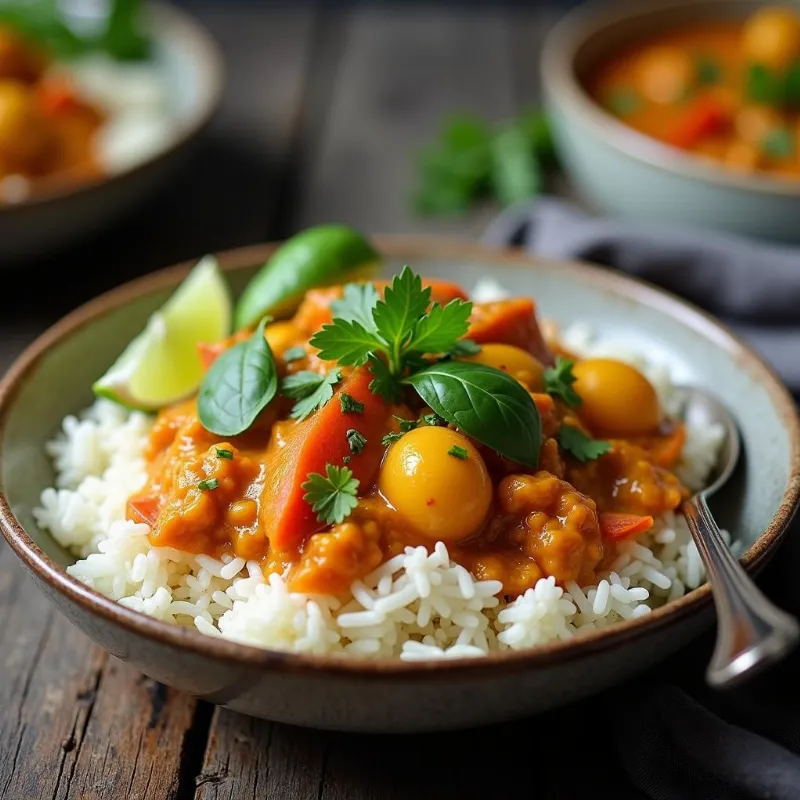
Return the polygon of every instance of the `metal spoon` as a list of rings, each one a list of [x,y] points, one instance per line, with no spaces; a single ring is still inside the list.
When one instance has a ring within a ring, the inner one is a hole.
[[[682,509],[705,567],[714,597],[717,619],[717,635],[715,648],[706,672],[706,680],[712,686],[726,689],[786,655],[797,643],[800,633],[800,626],[795,618],[778,608],[764,596],[728,549],[706,503],[706,499],[715,492],[729,479],[737,463],[741,449],[739,432],[733,419],[723,404],[704,390],[694,387],[680,387],[684,420],[696,413],[724,427],[725,436],[713,482],[684,503]]]

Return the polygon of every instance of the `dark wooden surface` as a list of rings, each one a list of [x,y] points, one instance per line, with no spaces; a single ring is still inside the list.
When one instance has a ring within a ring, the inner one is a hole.
[[[50,289],[15,293],[13,303],[0,293],[0,370],[37,333],[75,305],[127,278],[214,249],[282,237],[301,227],[324,221],[345,221],[372,232],[440,232],[476,237],[491,214],[490,208],[457,222],[430,222],[412,217],[406,202],[414,180],[410,160],[448,110],[473,110],[498,120],[537,98],[537,45],[556,14],[540,3],[525,11],[435,9],[417,4],[316,11],[312,8],[268,10],[219,6],[197,12],[221,42],[228,59],[230,86],[222,111],[191,166],[157,199],[124,224],[97,240],[35,267],[48,275],[37,284]],[[622,790],[622,780],[603,736],[593,736],[607,712],[594,702],[544,717],[486,730],[435,736],[392,738],[326,734],[262,722],[210,706],[154,683],[100,650],[55,612],[2,546],[0,556],[0,798],[215,800],[244,798],[331,799],[478,797],[515,794],[543,798],[578,798],[603,779]],[[569,766],[581,731],[594,740],[579,771]],[[9,281],[25,280],[31,268],[10,274]],[[702,644],[698,666],[708,651]]]

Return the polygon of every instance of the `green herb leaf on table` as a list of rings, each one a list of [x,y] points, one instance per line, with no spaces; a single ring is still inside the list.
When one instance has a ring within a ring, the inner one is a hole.
[[[348,284],[343,287],[343,298],[338,298],[331,303],[331,308],[334,318],[343,320],[347,322],[358,322],[366,331],[374,332],[373,310],[379,299],[379,294],[373,283],[364,283],[362,284]]]
[[[356,400],[350,395],[342,391],[339,395],[341,409],[343,413],[354,413],[359,414],[363,413],[365,408],[364,404]]]
[[[360,454],[366,446],[367,440],[357,429],[348,429],[346,432],[346,437],[350,451],[354,455]]]
[[[342,379],[341,370],[335,369],[323,376],[309,372],[303,372],[287,377],[281,385],[281,392],[291,397],[299,398],[290,414],[291,418],[301,421],[326,404],[333,397],[334,387]],[[315,376],[315,382],[311,380],[311,375]]]
[[[278,388],[278,378],[273,356],[264,334],[266,319],[262,319],[251,337],[225,351],[216,359],[204,377],[198,396],[197,405],[200,422],[210,432],[223,436],[235,436],[247,430],[253,423],[258,415],[275,396]]]
[[[427,315],[421,318],[414,327],[410,340],[407,345],[408,349],[428,353],[442,353],[454,350],[460,338],[466,334],[469,326],[469,318],[472,311],[472,303],[458,299],[454,299],[445,306],[434,304]]]
[[[511,460],[533,468],[537,467],[541,442],[541,423],[538,411],[528,392],[515,380],[505,373],[485,365],[454,361],[438,363],[405,378],[404,383],[412,386],[435,413],[458,427],[466,434]]]
[[[491,182],[495,198],[504,206],[508,206],[539,194],[544,183],[540,164],[524,132],[520,127],[513,125],[499,132],[492,141],[491,152]]]
[[[310,473],[306,481],[302,484],[302,488],[305,492],[304,499],[312,508],[320,522],[328,525],[341,523],[346,517],[350,515],[357,505],[357,493],[359,482],[348,467],[338,467],[327,463],[325,476],[319,473]]]
[[[560,429],[558,436],[558,443],[562,450],[566,451],[582,464],[590,460],[594,460],[607,453],[612,449],[611,444],[605,441],[592,439],[581,430],[573,426],[565,424]]]
[[[577,408],[582,404],[582,400],[572,387],[576,380],[573,372],[574,362],[560,356],[556,358],[555,366],[545,369],[543,376],[545,392],[564,401],[569,408]]]

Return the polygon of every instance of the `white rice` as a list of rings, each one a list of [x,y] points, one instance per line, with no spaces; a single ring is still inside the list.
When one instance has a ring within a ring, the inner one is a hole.
[[[57,438],[47,446],[56,470],[56,486],[45,490],[34,513],[38,524],[80,559],[67,570],[71,575],[127,607],[171,623],[263,647],[297,652],[361,657],[398,657],[407,660],[477,657],[496,650],[529,648],[642,615],[700,585],[706,579],[701,561],[682,515],[664,514],[649,533],[618,545],[616,559],[594,585],[557,587],[553,578],[543,578],[510,604],[502,598],[499,581],[477,581],[467,570],[451,561],[446,546],[408,548],[353,585],[347,597],[309,596],[290,592],[282,575],[263,576],[259,563],[225,555],[221,560],[148,544],[149,527],[124,520],[126,498],[146,482],[143,452],[152,420],[142,414],[130,413],[108,401],[99,400],[79,418],[67,417]],[[699,487],[714,464],[723,433],[706,420],[690,419],[680,474],[691,488]],[[646,371],[669,408],[670,374],[621,351],[616,357],[629,358]],[[570,348],[582,354],[601,349],[574,328],[563,335]]]

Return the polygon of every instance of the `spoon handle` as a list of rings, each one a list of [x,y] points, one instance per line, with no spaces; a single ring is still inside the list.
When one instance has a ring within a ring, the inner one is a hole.
[[[694,540],[704,563],[713,594],[717,616],[717,637],[714,652],[706,672],[706,680],[712,687],[724,688],[733,685],[758,669],[782,658],[796,645],[800,632],[797,620],[777,607],[763,595],[728,549],[701,493],[684,503],[683,510]]]

